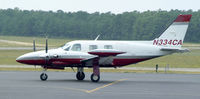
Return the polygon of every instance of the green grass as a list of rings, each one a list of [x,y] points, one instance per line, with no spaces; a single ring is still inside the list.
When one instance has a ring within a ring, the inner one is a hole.
[[[16,47],[20,45],[12,44],[8,43],[0,42],[0,47]]]
[[[21,65],[21,64],[16,62],[16,58],[19,56],[32,51],[33,50],[0,50],[0,65]]]
[[[35,39],[36,43],[36,44],[40,44],[45,45],[45,39],[47,38],[35,37],[36,38],[32,37],[25,37],[11,36],[0,36],[0,39],[13,41],[24,42],[32,44],[34,39]],[[57,39],[53,38],[48,38],[48,42],[49,46],[58,47],[65,44],[66,43],[70,41],[72,41],[72,39],[63,39],[55,38]],[[6,47],[14,47],[18,46],[21,47],[25,45],[19,45],[7,43],[4,43],[0,42],[0,46],[3,47],[1,46]],[[31,46],[33,45],[28,45]]]
[[[200,44],[198,43],[183,43],[183,47],[200,47]]]
[[[45,39],[47,38],[43,37],[31,37],[15,36],[0,36],[0,39],[13,41],[24,42],[32,44],[33,43],[33,39],[37,40],[36,41],[36,44],[40,44],[45,45]],[[70,41],[74,40],[75,39],[71,39],[67,38],[66,39],[60,38],[49,38],[48,41],[49,42],[49,46],[58,47]],[[19,45],[7,43],[4,43],[0,42],[0,47],[17,47],[15,46],[23,47],[23,45]],[[184,45],[182,46],[189,47],[187,46],[192,47],[200,47],[200,44],[198,43],[184,43]],[[31,46],[33,45],[28,45]]]
[[[155,67],[157,63],[159,66],[160,67],[165,67],[168,63],[170,67],[175,68],[200,68],[200,50],[191,50],[191,52],[183,53],[177,53],[170,55],[165,56],[153,59],[138,63],[139,64],[130,65],[128,66],[139,67]]]

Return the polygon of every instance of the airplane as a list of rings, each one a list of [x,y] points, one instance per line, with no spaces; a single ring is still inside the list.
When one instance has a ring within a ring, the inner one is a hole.
[[[187,52],[189,49],[181,48],[184,39],[187,31],[190,20],[193,15],[178,15],[176,19],[172,23],[159,37],[153,40],[145,41],[123,41],[101,40],[97,40],[99,36],[94,40],[80,40],[72,41],[67,43],[63,46],[56,49],[52,49],[48,50],[48,39],[46,39],[46,45],[45,50],[39,51],[35,51],[35,43],[33,43],[34,51],[23,55],[18,57],[16,61],[23,64],[34,65],[39,65],[43,68],[43,72],[40,76],[41,81],[47,81],[48,75],[44,72],[48,69],[63,69],[66,67],[72,67],[70,68],[76,67],[77,71],[76,76],[77,80],[84,80],[85,76],[84,72],[84,68],[93,68],[93,72],[90,77],[92,82],[98,82],[100,79],[100,67],[111,68],[115,68],[125,66],[131,64],[136,64],[136,63],[163,56],[178,52]]]

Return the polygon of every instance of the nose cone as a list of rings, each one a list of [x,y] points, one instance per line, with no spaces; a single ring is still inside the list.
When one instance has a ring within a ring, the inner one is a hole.
[[[39,52],[34,52],[28,53],[18,57],[16,60],[18,62],[23,64],[34,65],[41,65],[45,63],[45,59],[40,57],[42,55],[46,52],[42,51],[37,51]]]
[[[16,60],[17,62],[25,64],[32,64],[29,62],[32,62],[35,58],[36,57],[34,52],[30,52],[32,53],[28,53],[18,57]]]
[[[16,57],[16,61],[20,63],[22,62],[19,62],[23,59],[22,58],[20,55],[17,59]]]
[[[24,55],[20,56],[15,60],[20,63],[24,63],[27,59],[27,58],[29,58]]]

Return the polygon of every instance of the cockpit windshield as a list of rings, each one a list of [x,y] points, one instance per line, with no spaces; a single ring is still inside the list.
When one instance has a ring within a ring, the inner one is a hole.
[[[69,50],[71,46],[68,44],[66,44],[60,48],[64,49],[65,51],[69,51]]]
[[[81,51],[81,44],[78,44],[68,43],[63,46],[61,48],[66,51],[72,50],[73,51]]]

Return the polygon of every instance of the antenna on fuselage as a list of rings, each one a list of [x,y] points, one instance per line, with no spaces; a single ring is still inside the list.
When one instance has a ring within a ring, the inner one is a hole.
[[[95,41],[97,41],[100,35],[100,33],[95,39]]]

